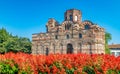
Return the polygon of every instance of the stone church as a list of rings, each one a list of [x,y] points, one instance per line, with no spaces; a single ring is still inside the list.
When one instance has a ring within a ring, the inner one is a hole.
[[[99,54],[101,53],[105,53],[105,32],[104,28],[100,27],[92,22],[88,20],[86,20],[82,21],[82,14],[80,10],[74,9],[69,9],[71,10],[67,10],[64,14],[64,20],[61,24],[56,21],[55,19],[51,18],[48,21],[46,25],[46,33],[40,33],[32,34],[32,54],[43,54],[47,55],[51,53],[54,54],[58,53],[62,54],[71,53],[83,53],[90,54],[95,53]]]

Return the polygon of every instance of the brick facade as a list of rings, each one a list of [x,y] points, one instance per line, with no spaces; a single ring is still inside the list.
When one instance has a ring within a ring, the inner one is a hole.
[[[41,33],[33,34],[32,37],[32,53],[35,54],[41,54],[58,53],[64,54],[69,53],[80,53],[78,52],[85,53],[89,53],[87,54],[96,53],[105,53],[105,33],[104,28],[102,28],[88,20],[82,21],[82,15],[80,10],[72,9],[68,10],[67,10],[64,15],[64,21],[60,24],[54,19],[49,19],[46,25],[47,31],[46,33]]]

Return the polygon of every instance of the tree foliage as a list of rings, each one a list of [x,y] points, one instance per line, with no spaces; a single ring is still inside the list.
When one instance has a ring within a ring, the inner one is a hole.
[[[6,29],[2,28],[1,30],[0,28],[0,53],[4,53],[12,51],[13,52],[19,52],[19,51],[27,53],[31,53],[31,42],[28,38],[22,37],[14,36],[8,32],[7,33]]]
[[[106,32],[105,35],[105,52],[106,54],[110,54],[110,50],[108,46],[108,42],[112,39],[112,37],[110,33]]]

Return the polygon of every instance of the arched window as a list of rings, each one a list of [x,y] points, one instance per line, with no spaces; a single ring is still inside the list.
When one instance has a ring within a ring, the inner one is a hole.
[[[91,28],[90,27],[87,23],[87,25],[85,25],[85,29],[87,30]]]
[[[67,17],[65,17],[65,20],[67,20]]]
[[[79,38],[82,38],[82,34],[80,32],[79,34]]]
[[[69,39],[69,35],[67,33],[66,38]]]
[[[76,17],[75,15],[75,21],[79,20],[78,19],[77,15]]]
[[[65,24],[65,30],[70,30],[71,26],[71,24],[67,24],[66,26]]]
[[[72,21],[73,17],[74,16],[70,15],[70,21]]]
[[[50,54],[49,53],[49,50],[47,46],[46,51],[46,55]]]
[[[58,35],[55,35],[55,39],[58,39]]]

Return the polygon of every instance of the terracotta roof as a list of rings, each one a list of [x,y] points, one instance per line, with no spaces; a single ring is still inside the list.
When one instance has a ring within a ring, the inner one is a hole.
[[[111,45],[107,46],[110,48],[120,48],[120,44],[113,44]]]

